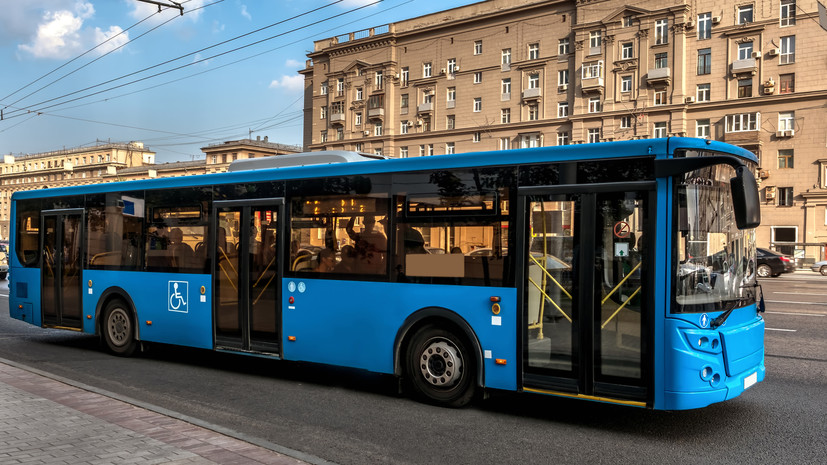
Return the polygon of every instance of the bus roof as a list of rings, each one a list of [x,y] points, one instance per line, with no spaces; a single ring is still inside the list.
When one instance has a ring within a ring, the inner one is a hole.
[[[335,158],[365,160],[365,155],[352,152],[331,151],[326,153],[339,155],[318,157],[324,152],[309,152],[302,154],[275,156],[271,158],[291,157],[286,166],[265,168],[251,160],[248,167],[221,173],[104,183],[14,192],[12,200],[33,198],[124,191],[229,184],[337,176],[360,175],[456,168],[506,166],[520,164],[634,157],[650,155],[659,158],[667,158],[679,149],[720,152],[738,156],[751,161],[757,161],[755,155],[745,149],[720,142],[694,138],[672,137],[668,138],[649,139],[508,150],[398,159],[381,159],[348,163],[335,162]],[[297,157],[310,157],[316,162],[296,164]]]

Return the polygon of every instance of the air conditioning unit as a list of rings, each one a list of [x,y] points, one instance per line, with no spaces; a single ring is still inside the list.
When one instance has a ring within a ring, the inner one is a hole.
[[[458,72],[460,71],[460,67],[459,66],[455,66],[454,69],[454,73]]]
[[[370,135],[370,131],[366,130],[362,133],[366,136],[369,136]]]
[[[752,52],[752,57],[755,58],[761,58],[762,56],[762,52],[760,51],[756,51]]]
[[[416,126],[421,126],[423,125],[423,121],[421,120],[417,120],[416,122]]]
[[[691,28],[695,26],[695,24],[694,20],[688,20],[690,21],[686,21],[685,26]]]
[[[717,25],[718,24],[719,24],[721,20],[721,16],[719,14],[718,16],[714,16],[710,19],[712,19],[712,23]]]
[[[793,137],[795,132],[793,129],[788,129],[786,130],[781,130],[777,131],[776,136],[780,138],[783,137]]]
[[[412,127],[414,126],[414,122],[412,121],[407,121],[406,126],[408,127]]]
[[[776,56],[780,54],[780,49],[778,48],[775,48],[767,50],[767,55],[770,56]]]
[[[770,171],[768,170],[759,170],[758,175],[760,179],[767,179],[770,175]]]
[[[693,96],[689,96],[685,98],[685,102],[688,103],[694,103],[695,101],[695,97]]]
[[[444,68],[443,67],[440,71],[440,74],[444,74],[446,73],[446,69]]]
[[[567,90],[568,86],[567,84],[561,84],[563,85],[559,85],[558,88],[559,91],[563,91]]]
[[[776,195],[776,187],[774,186],[768,186],[765,191],[765,194],[766,200],[774,200]]]

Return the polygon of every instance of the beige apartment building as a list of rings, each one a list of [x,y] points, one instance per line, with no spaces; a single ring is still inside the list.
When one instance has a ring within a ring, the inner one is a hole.
[[[827,32],[820,26],[816,0],[723,1],[719,0],[667,0],[657,1],[577,0],[573,1],[491,0],[316,41],[302,74],[305,78],[304,146],[310,150],[341,149],[380,153],[395,158],[669,136],[698,136],[740,145],[759,155],[762,223],[757,232],[758,245],[797,255],[801,264],[824,258],[827,241],[827,84]]]
[[[17,156],[6,154],[0,167],[0,240],[8,240],[9,234],[11,196],[16,191],[60,187],[107,182],[124,181],[221,172],[226,171],[230,163],[237,159],[255,158],[301,152],[300,147],[268,142],[269,137],[228,141],[201,148],[206,155],[206,160],[187,161],[155,164],[155,152],[149,150],[140,142],[118,143],[103,143],[90,147],[84,147]]]

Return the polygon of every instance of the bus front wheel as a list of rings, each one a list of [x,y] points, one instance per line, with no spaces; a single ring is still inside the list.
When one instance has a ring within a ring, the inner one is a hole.
[[[120,300],[112,300],[105,306],[103,317],[103,336],[108,350],[113,354],[126,357],[132,355],[136,349],[137,345],[135,338],[135,332],[134,323],[129,308]]]
[[[427,402],[450,407],[462,407],[472,400],[475,389],[475,361],[469,346],[464,339],[447,330],[429,325],[418,330],[411,339],[406,356],[406,372],[409,383],[418,397]]]

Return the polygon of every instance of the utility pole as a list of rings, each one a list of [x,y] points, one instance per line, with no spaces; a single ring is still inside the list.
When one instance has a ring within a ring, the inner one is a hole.
[[[181,3],[170,0],[169,3],[159,1],[151,0],[136,0],[138,1],[146,3],[154,4],[158,6],[158,11],[161,12],[163,7],[174,8],[180,10],[180,15],[184,15],[183,5],[182,7]]]

